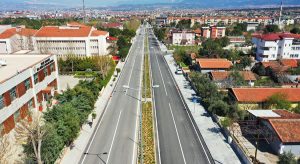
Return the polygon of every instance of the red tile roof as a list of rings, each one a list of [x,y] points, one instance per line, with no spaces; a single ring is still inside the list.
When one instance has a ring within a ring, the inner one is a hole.
[[[270,67],[273,71],[278,72],[283,72],[287,71],[290,67],[290,66],[281,65],[278,61],[270,61],[268,62],[261,62],[262,64],[265,68]]]
[[[266,101],[269,97],[275,94],[279,93],[283,94],[287,96],[287,100],[293,102],[300,102],[300,88],[232,88],[231,90],[233,94],[238,102],[262,102]]]
[[[11,28],[6,30],[0,34],[0,39],[6,39],[11,37],[16,34],[16,29],[15,28]]]
[[[2,33],[0,35],[0,39],[6,39],[11,37],[15,35],[16,34],[18,34],[22,36],[33,36],[37,31],[38,30],[23,28],[18,28],[18,29],[14,27],[15,28],[11,28],[6,30]]]
[[[288,66],[292,68],[294,68],[298,67],[298,63],[296,59],[281,59],[280,62],[283,66]]]
[[[226,59],[216,59],[204,58],[201,58],[197,59],[197,60],[201,69],[227,69],[231,67],[232,66],[232,62]]]
[[[268,120],[278,136],[281,141],[281,142],[285,143],[294,142],[292,143],[299,142],[300,142],[300,119],[270,119]]]
[[[281,116],[280,119],[300,119],[300,114],[293,113],[286,110],[279,109],[277,110],[272,110],[272,111]],[[275,118],[278,119],[279,119],[279,118]]]
[[[110,41],[117,41],[119,39],[115,37],[108,36],[106,39]]]
[[[96,36],[105,35],[109,32],[105,31],[96,30],[92,31],[91,37],[92,36]]]
[[[212,71],[211,74],[214,81],[219,81],[224,80],[228,78],[231,72],[232,71],[221,71],[223,72],[217,71]],[[239,71],[239,73],[243,76],[244,80],[248,81],[252,80],[250,81],[255,81],[256,79],[256,78],[253,72],[249,71]]]
[[[279,40],[285,38],[295,38],[299,39],[300,38],[300,34],[283,33],[269,33],[267,34],[256,34],[252,35],[253,37],[267,41],[274,41]]]
[[[64,28],[65,27],[51,26],[44,26],[46,27],[42,27],[35,35],[35,37],[85,37],[89,36],[90,32],[92,28],[88,26],[83,26],[76,28],[72,28],[68,27]]]

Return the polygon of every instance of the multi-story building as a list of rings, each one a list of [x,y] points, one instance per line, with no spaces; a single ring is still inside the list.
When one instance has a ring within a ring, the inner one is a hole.
[[[191,45],[195,44],[195,33],[191,31],[178,31],[174,30],[176,31],[172,31],[172,44],[177,45]]]
[[[37,31],[33,38],[34,40],[34,49],[41,53],[47,53],[56,54],[59,56],[69,55],[84,56],[105,55],[109,54],[107,49],[109,45],[106,40],[109,36],[109,33],[105,31],[100,31],[92,27],[83,25],[76,23],[71,23],[66,26],[46,26]]]
[[[31,55],[22,55],[10,54],[8,55],[0,55],[0,101],[0,133],[1,135],[9,133],[15,126],[16,123],[22,119],[30,119],[28,112],[31,110],[43,110],[43,106],[45,105],[45,101],[49,100],[54,93],[59,91],[58,78],[58,74],[57,59],[55,55],[41,55],[37,54]]]
[[[212,39],[224,37],[225,35],[226,28],[224,27],[210,26],[212,27],[202,27],[202,33],[201,35],[205,38],[212,38]]]
[[[256,17],[252,18],[246,17],[239,17],[235,16],[229,17],[224,16],[218,17],[205,17],[207,16],[199,17],[174,17],[170,16],[172,17],[168,17],[167,22],[169,24],[172,22],[178,23],[181,20],[186,20],[190,19],[191,21],[191,26],[193,26],[196,22],[202,25],[203,24],[212,25],[216,25],[219,23],[226,25],[230,25],[234,23],[254,22],[256,22],[260,24],[264,24],[265,25],[270,24],[273,22],[272,18],[268,17]]]
[[[38,30],[28,29],[23,26],[15,27],[10,26],[12,25],[0,25],[0,53],[10,54],[20,50],[26,50],[33,49],[33,42],[32,38],[35,33]]]
[[[259,34],[253,35],[252,41],[254,44],[256,48],[256,60],[261,61],[267,61],[281,59],[300,59],[300,35],[298,34],[284,33],[272,33],[268,34]]]

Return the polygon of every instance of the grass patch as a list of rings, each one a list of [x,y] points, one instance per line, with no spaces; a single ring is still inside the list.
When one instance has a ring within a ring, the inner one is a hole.
[[[145,98],[145,97],[147,98],[151,98],[151,88],[150,73],[149,56],[149,52],[148,37],[145,37],[145,48],[144,65],[143,82],[142,97]],[[146,90],[144,89],[146,86]]]
[[[153,125],[152,112],[152,104],[151,102],[147,102],[142,104],[142,116],[143,114],[142,121],[142,126],[143,132],[142,136],[143,140],[143,162],[146,164],[155,164],[155,160],[154,143]]]

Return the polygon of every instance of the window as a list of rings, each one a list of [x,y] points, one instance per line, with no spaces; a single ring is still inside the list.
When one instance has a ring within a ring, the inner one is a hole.
[[[32,99],[28,101],[28,109],[30,109],[34,108],[33,105],[33,99]]]
[[[0,110],[5,107],[3,95],[0,95]]]
[[[45,76],[49,76],[48,75],[47,67],[46,69],[45,67],[43,71]]]
[[[10,91],[10,97],[11,101],[15,100],[17,98],[16,87],[13,87]]]
[[[38,74],[36,74],[38,73],[34,74],[34,82],[36,85],[39,81],[38,80]]]
[[[26,91],[30,89],[30,79],[29,78],[25,80],[25,85]]]
[[[14,121],[16,122],[20,121],[20,111],[19,110],[15,112],[14,115]]]
[[[54,64],[51,64],[50,67],[50,71],[53,72],[54,72]]]

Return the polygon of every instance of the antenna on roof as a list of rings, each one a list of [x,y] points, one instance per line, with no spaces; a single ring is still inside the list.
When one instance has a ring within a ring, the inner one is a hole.
[[[280,10],[278,23],[279,29],[282,29],[281,22],[282,13],[283,5],[283,0],[281,0]]]
[[[86,18],[85,5],[85,0],[83,0],[83,23],[86,23]]]

